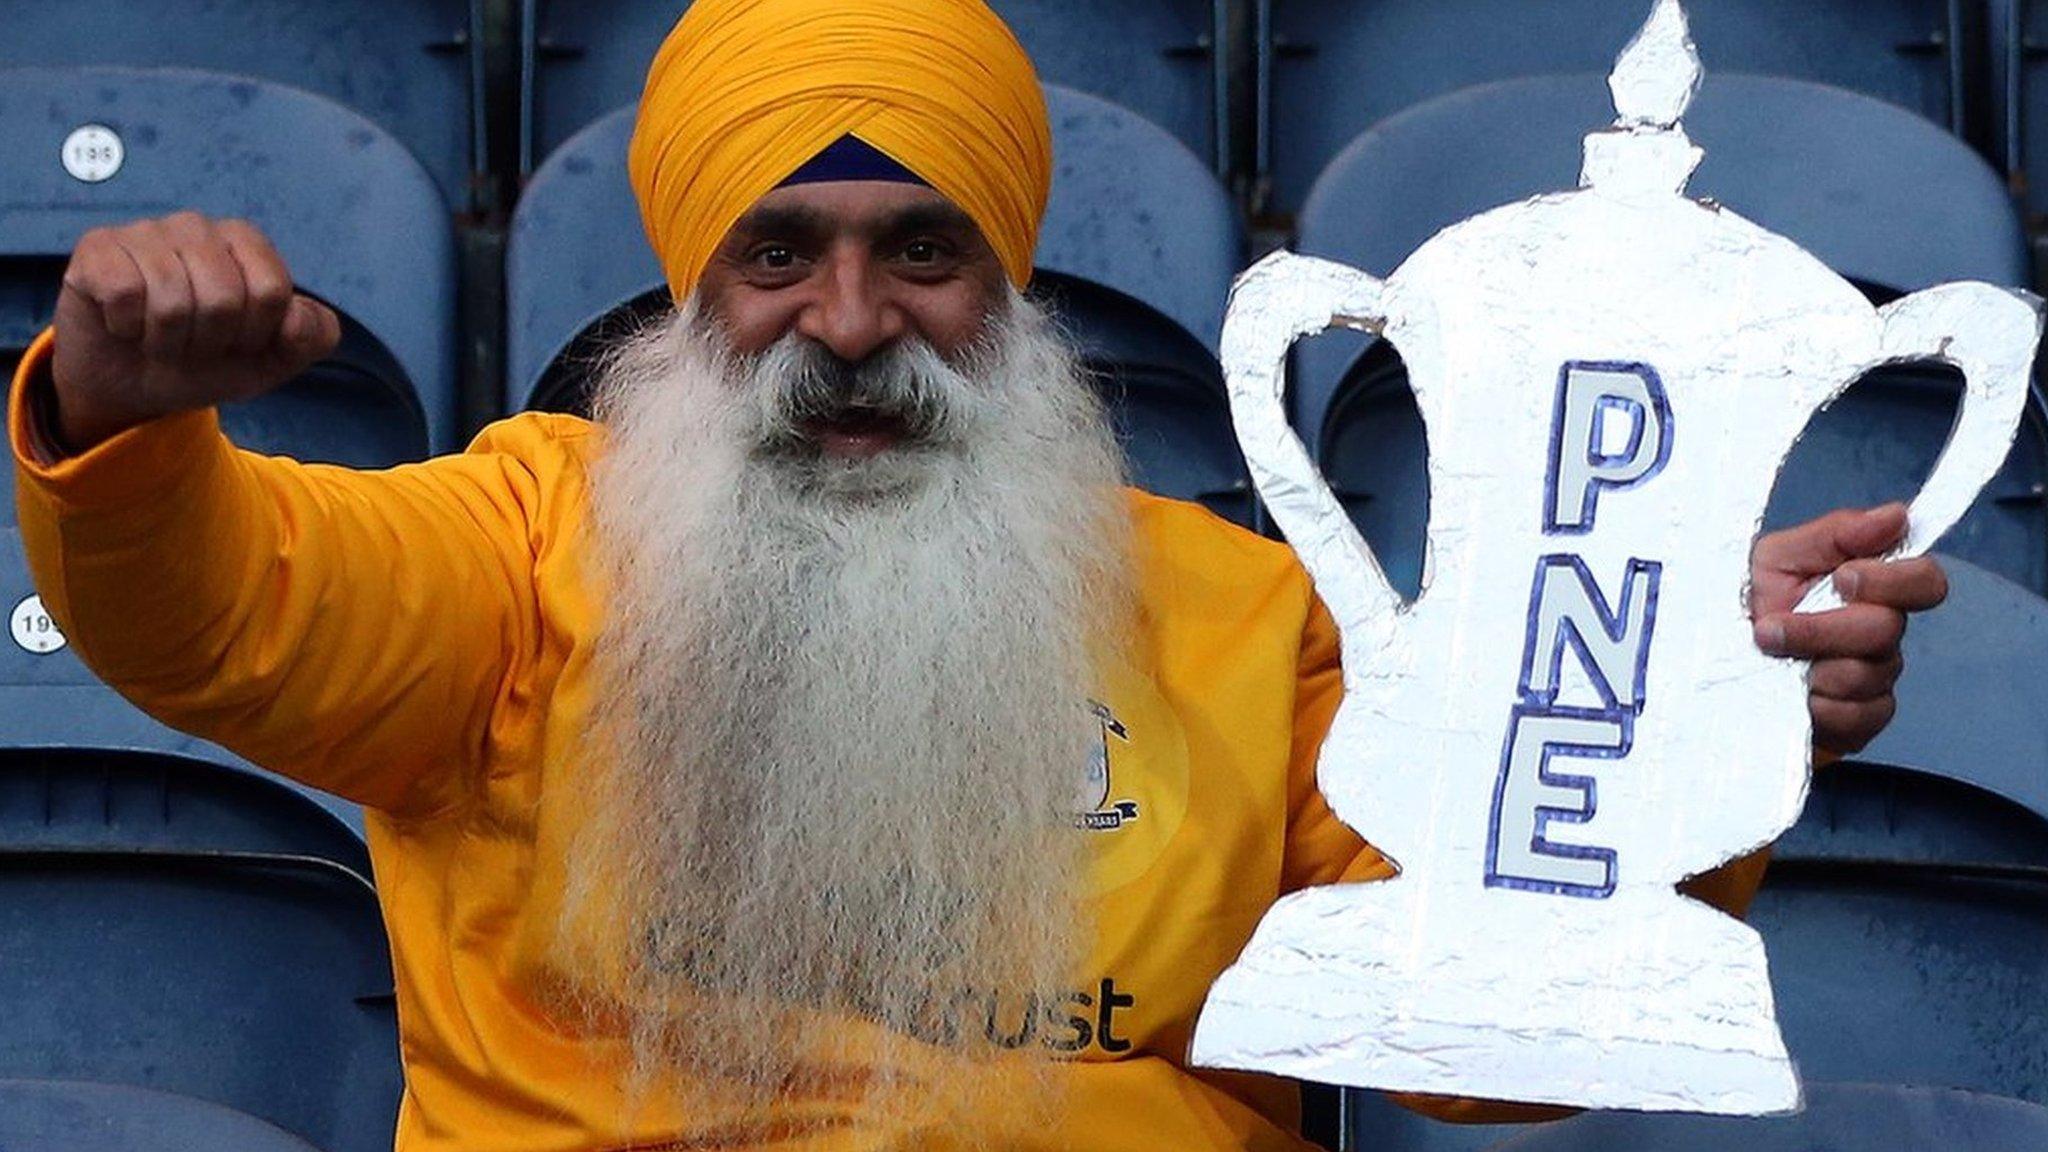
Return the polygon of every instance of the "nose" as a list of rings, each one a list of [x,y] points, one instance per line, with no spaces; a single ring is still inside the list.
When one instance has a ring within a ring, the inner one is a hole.
[[[904,335],[909,321],[900,306],[890,299],[881,274],[865,251],[835,251],[827,260],[827,265],[816,279],[817,293],[798,318],[797,331],[821,343],[846,362],[857,363]]]

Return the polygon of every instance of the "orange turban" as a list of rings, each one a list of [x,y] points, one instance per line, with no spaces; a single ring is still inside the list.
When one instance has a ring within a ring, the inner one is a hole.
[[[678,302],[693,291],[708,261],[731,227],[754,203],[830,144],[851,134],[916,174],[973,218],[1017,286],[1027,282],[1050,181],[1051,144],[1043,95],[1030,61],[1012,33],[982,0],[697,0],[675,25],[652,63],[629,151],[629,172],[646,229]]]

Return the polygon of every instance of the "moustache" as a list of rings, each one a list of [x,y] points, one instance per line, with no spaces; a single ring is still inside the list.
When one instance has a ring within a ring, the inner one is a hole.
[[[824,432],[888,434],[900,446],[937,447],[953,439],[960,423],[962,378],[928,346],[916,341],[898,342],[859,361],[846,360],[815,340],[791,335],[757,369],[757,383],[766,388],[763,446],[771,452],[801,454],[812,450]]]

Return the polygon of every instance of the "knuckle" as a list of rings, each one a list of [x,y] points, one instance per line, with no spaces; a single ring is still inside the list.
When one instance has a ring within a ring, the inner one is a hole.
[[[239,301],[223,293],[210,292],[195,298],[192,309],[193,318],[202,325],[214,326],[238,318],[240,311]]]
[[[248,298],[252,304],[266,311],[282,308],[288,304],[292,295],[292,286],[289,280],[264,271],[258,271],[250,276],[247,284]]]
[[[1893,610],[1885,610],[1880,621],[1877,635],[1888,656],[1902,641],[1906,628],[1906,618],[1903,613]]]
[[[147,303],[146,316],[151,326],[172,327],[188,324],[191,319],[191,302],[178,293],[158,293],[151,295]]]
[[[94,295],[104,308],[132,310],[143,306],[147,298],[146,286],[137,278],[127,277],[100,285]]]

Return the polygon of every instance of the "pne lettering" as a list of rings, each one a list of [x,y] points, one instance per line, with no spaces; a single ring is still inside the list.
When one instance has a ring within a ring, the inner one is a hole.
[[[1572,772],[1570,762],[1623,761],[1633,748],[1634,722],[1646,706],[1646,677],[1663,562],[1631,557],[1613,585],[1605,587],[1580,554],[1559,550],[1537,557],[1532,578],[1516,701],[1511,708],[1492,800],[1485,882],[1489,886],[1587,898],[1604,898],[1614,891],[1619,863],[1615,850],[1585,841],[1561,842],[1550,838],[1552,823],[1585,825],[1598,813],[1598,779],[1588,768]],[[1672,414],[1659,375],[1647,364],[1574,360],[1560,370],[1543,502],[1543,532],[1550,539],[1591,534],[1603,495],[1649,483],[1669,461],[1673,438]],[[1569,704],[1565,699],[1568,668],[1591,687],[1592,700]]]

